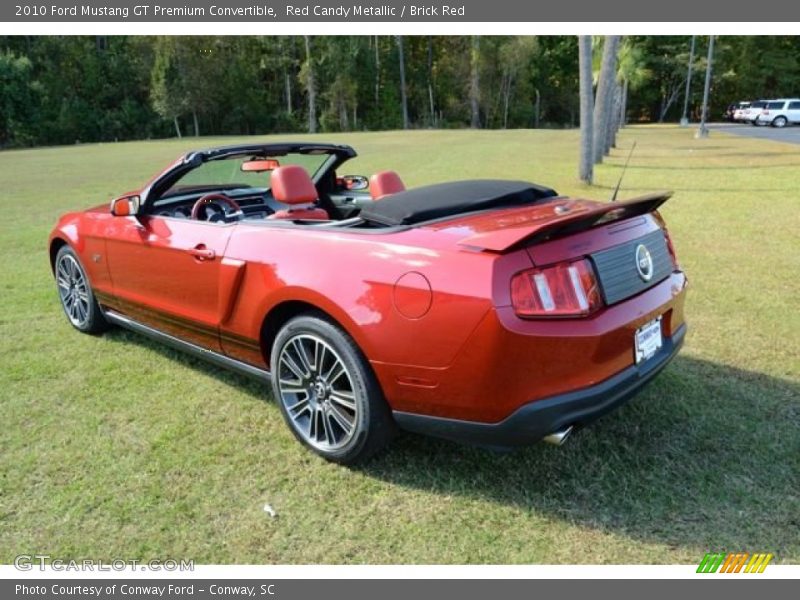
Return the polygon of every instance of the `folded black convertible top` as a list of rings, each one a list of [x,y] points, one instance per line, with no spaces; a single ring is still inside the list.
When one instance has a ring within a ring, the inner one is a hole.
[[[467,180],[420,187],[388,196],[365,207],[358,216],[367,221],[388,226],[411,225],[432,220],[480,210],[518,206],[532,203],[544,198],[557,197],[557,192],[552,189],[522,181],[492,180]]]

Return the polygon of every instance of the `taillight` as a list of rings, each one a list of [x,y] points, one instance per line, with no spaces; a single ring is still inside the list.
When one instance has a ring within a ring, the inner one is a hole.
[[[592,267],[587,258],[575,261],[560,263],[551,266],[524,271],[515,275],[511,282],[511,299],[515,312],[522,317],[562,317],[587,316],[603,306],[597,281]]]

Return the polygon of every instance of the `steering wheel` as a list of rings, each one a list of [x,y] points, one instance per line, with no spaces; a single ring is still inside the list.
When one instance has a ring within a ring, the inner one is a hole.
[[[205,207],[214,203],[226,205],[233,211],[227,216],[238,216],[241,212],[241,208],[237,202],[231,198],[223,194],[217,193],[210,193],[199,198],[193,205],[191,213],[191,219],[195,220],[205,220]],[[204,218],[201,219],[201,213]]]

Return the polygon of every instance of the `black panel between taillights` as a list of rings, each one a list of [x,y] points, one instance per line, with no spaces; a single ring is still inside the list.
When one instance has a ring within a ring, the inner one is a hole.
[[[590,257],[595,269],[603,298],[607,305],[611,305],[643,292],[667,278],[674,269],[663,230],[659,229],[640,237],[608,249],[592,253]],[[653,264],[652,276],[648,282],[637,271],[636,251],[639,245],[644,245],[650,254]]]

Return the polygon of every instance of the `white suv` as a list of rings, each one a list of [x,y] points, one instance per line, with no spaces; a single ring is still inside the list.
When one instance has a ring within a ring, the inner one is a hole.
[[[779,99],[768,101],[756,118],[756,125],[764,125],[768,124],[772,126],[781,128],[792,123],[800,123],[800,99]]]

